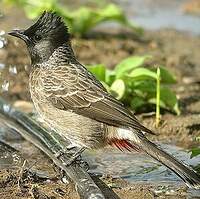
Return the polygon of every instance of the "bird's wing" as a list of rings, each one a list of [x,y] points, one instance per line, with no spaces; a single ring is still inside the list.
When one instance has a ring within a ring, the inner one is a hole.
[[[57,108],[63,110],[70,110],[76,113],[96,120],[111,125],[121,127],[130,127],[135,129],[139,131],[143,131],[152,134],[152,131],[148,129],[141,125],[133,114],[129,110],[125,108],[123,104],[117,100],[107,92],[100,82],[89,72],[88,72],[86,68],[79,64],[69,64],[66,66],[59,66],[55,69],[48,69],[48,73],[44,73],[41,79],[42,85],[44,89],[47,99]]]

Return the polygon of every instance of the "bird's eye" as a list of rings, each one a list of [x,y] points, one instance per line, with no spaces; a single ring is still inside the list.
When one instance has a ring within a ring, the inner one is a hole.
[[[41,38],[41,35],[37,35],[37,33],[34,37],[35,40],[37,41],[41,40],[42,36]]]

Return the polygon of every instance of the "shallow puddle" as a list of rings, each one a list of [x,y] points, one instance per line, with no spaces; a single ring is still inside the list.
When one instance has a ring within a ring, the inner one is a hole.
[[[114,178],[121,178],[133,184],[148,184],[152,185],[152,190],[154,194],[158,197],[163,194],[167,196],[175,196],[182,185],[184,187],[184,183],[172,172],[164,166],[155,161],[147,156],[143,154],[137,153],[123,153],[118,150],[108,149],[100,150],[95,153],[90,153],[86,155],[86,159],[87,159],[91,167],[90,171],[101,175],[106,174],[110,175]],[[172,154],[180,160],[191,166],[196,166],[200,161],[200,156],[191,159],[190,154],[185,150],[176,146],[171,145],[161,144],[162,148]],[[200,198],[200,190],[184,189],[181,194],[187,198],[192,199]]]
[[[105,150],[100,150],[95,153],[94,154],[90,152],[86,157],[90,163],[91,167],[91,171],[100,174],[110,174],[115,177],[120,177],[132,183],[137,181],[140,182],[169,182],[175,182],[182,181],[178,177],[164,166],[160,164],[144,154],[138,153],[128,153],[130,152],[123,153],[116,149],[103,149]],[[179,159],[188,164],[192,166],[196,166],[200,161],[200,156],[195,157],[191,159],[189,153],[183,149],[176,146],[171,145],[161,144],[162,148]]]

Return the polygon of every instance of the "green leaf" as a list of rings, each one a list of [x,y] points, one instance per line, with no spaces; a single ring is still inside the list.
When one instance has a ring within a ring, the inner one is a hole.
[[[176,83],[176,77],[169,72],[165,67],[161,66],[160,68],[159,66],[160,70],[161,83],[169,84],[173,84]],[[156,72],[156,69],[151,70],[155,72]]]
[[[134,57],[129,57],[123,60],[118,64],[117,64],[115,68],[116,76],[118,78],[119,78],[125,75],[125,74],[133,69],[142,65],[146,59],[150,58],[152,56],[132,56]]]
[[[26,4],[26,0],[3,0],[3,3],[5,3],[9,5],[15,4],[14,5],[22,6]]]
[[[50,11],[48,10],[54,11],[58,13],[63,17],[64,17],[64,20],[70,28],[71,33],[81,36],[85,34],[91,29],[97,25],[104,22],[108,21],[112,21],[116,22],[133,29],[137,32],[136,33],[140,34],[142,33],[142,29],[129,21],[123,11],[120,7],[114,4],[109,4],[103,7],[99,8],[81,6],[79,9],[74,10],[68,9],[64,6],[59,4],[60,2],[57,0],[47,0],[43,1],[39,0],[4,0],[3,2],[8,4],[8,3],[12,5],[17,5],[23,8],[27,16],[32,19],[37,17],[45,10]]]
[[[37,0],[31,1],[33,0],[25,0],[23,1],[18,1],[18,4],[24,7],[25,12],[28,18],[33,19],[37,17],[46,10],[47,11],[54,10],[55,4],[58,2],[55,0],[51,0],[45,1]]]
[[[138,68],[137,68],[131,71],[131,73],[126,76],[136,79],[140,79],[144,80],[146,78],[156,79],[155,80],[157,79],[157,74],[154,72],[146,68],[140,67]]]
[[[156,83],[155,81],[144,79],[146,80],[136,81],[135,80],[134,85],[133,89],[136,90],[140,90],[144,93],[153,93],[154,97],[155,96],[156,90]]]
[[[200,148],[193,148],[191,151],[192,153],[190,157],[192,158],[198,155],[200,155]]]
[[[123,13],[123,12],[120,7],[116,5],[111,3],[112,4],[108,4],[106,7],[105,6],[103,10],[102,8],[100,13],[99,13],[101,17],[101,20],[105,19],[114,20],[114,19],[119,21],[123,23],[127,22],[126,21],[126,18],[124,14]]]
[[[148,99],[148,103],[152,104],[156,104],[156,98],[157,97]],[[166,105],[161,99],[160,102],[160,107],[164,108],[165,109],[169,109]]]
[[[174,93],[167,87],[161,87],[160,94],[161,101],[163,101],[166,105],[166,107],[168,107],[172,110],[176,112],[177,115],[180,115],[180,111],[178,105],[178,101],[176,96],[175,93]]]
[[[160,95],[160,100],[161,98],[160,105],[161,107],[165,109],[167,109],[173,111],[178,115],[180,115],[180,110],[178,105],[178,101],[176,96],[175,93],[174,93],[167,87],[165,87],[161,86]],[[149,94],[148,98],[149,103],[157,104],[156,103],[156,97],[155,99],[156,92],[154,93],[147,93]]]
[[[112,70],[106,69],[105,80],[105,82],[109,85],[111,85],[114,81],[116,79],[115,72]]]
[[[61,12],[65,17],[66,23],[67,21],[70,28],[71,32],[79,36],[82,35],[86,34],[89,30],[101,23],[108,21],[114,21],[116,22],[135,29],[139,34],[141,29],[136,26],[135,26],[129,22],[121,9],[117,5],[113,4],[107,4],[109,5],[102,7],[104,8],[93,8],[81,6],[78,10],[72,11],[70,9],[69,13],[65,11],[61,8],[62,12]]]
[[[114,81],[110,88],[111,89],[111,93],[113,93],[115,98],[120,99],[124,96],[125,92],[125,84],[123,80],[119,79],[118,79]]]
[[[81,7],[76,11],[72,11],[71,14],[73,21],[72,19],[71,29],[72,27],[72,32],[79,35],[84,34],[89,30],[96,25],[96,19],[98,15],[96,12],[87,7]]]
[[[196,137],[196,139],[195,140],[200,142],[200,136]]]
[[[133,99],[131,100],[131,104],[130,104],[132,109],[135,110],[137,110],[146,104],[145,100],[141,97],[137,96],[133,97]]]
[[[107,6],[100,10],[99,11],[99,17],[98,22],[109,21],[115,21],[133,29],[138,33],[141,34],[143,33],[143,29],[142,28],[137,26],[128,20],[125,15],[122,9],[118,6],[114,4],[108,4]]]
[[[87,66],[87,69],[96,76],[96,78],[100,80],[100,81],[104,81],[105,83],[105,79],[106,75],[105,77],[106,71],[106,69],[104,65],[100,64],[97,65],[89,66]]]

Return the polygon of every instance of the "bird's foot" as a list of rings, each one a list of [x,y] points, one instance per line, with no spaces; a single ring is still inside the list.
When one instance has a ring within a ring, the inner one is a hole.
[[[88,171],[89,169],[89,164],[85,161],[82,159],[81,155],[77,157],[72,163],[73,164],[74,163],[78,165],[84,169],[84,170]]]
[[[76,147],[72,147],[70,148],[68,147],[64,150],[66,151],[59,151],[59,152],[55,154],[57,159],[63,160],[62,161],[65,166],[68,166],[72,164],[73,163],[80,165],[82,167],[86,167],[82,165],[86,165],[87,163],[83,161],[81,155],[82,153],[85,149],[85,147],[78,148]]]

